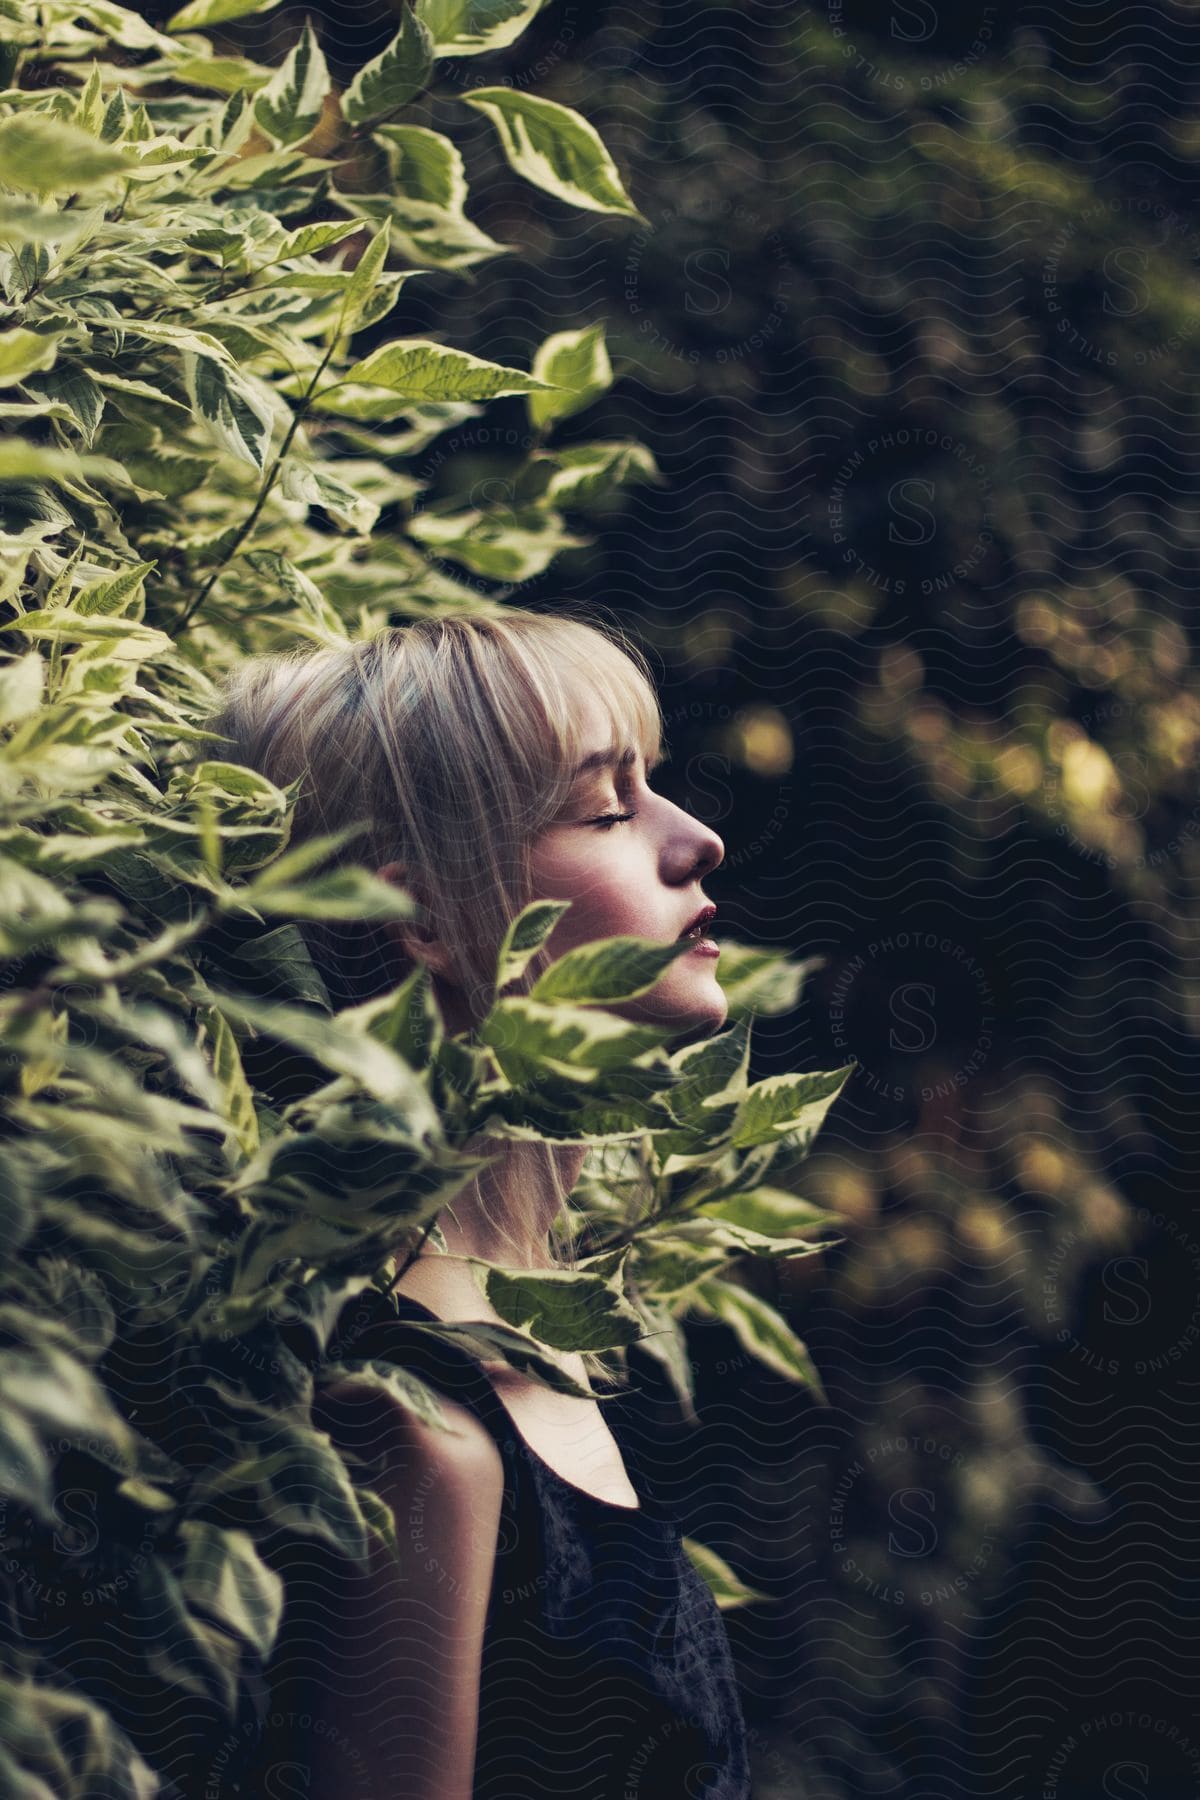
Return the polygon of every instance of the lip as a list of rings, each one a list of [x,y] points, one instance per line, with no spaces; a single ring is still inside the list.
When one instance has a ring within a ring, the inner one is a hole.
[[[689,954],[718,958],[720,954],[720,945],[715,939],[702,937],[693,944]]]
[[[717,914],[717,907],[711,903],[707,903],[694,916],[678,935],[683,938],[698,925],[707,926]],[[711,943],[712,939],[702,939],[698,941]]]

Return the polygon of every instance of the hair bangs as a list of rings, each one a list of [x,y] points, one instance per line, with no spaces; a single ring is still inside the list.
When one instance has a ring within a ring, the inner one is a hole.
[[[609,743],[620,751],[630,747],[640,751],[648,768],[652,768],[662,756],[662,717],[648,668],[638,650],[590,626],[564,632],[561,642],[562,658],[572,678],[562,694],[561,709],[555,722],[559,732],[557,755],[560,767],[568,777],[584,751],[597,746],[584,743],[578,695],[585,691],[602,710],[609,728]]]

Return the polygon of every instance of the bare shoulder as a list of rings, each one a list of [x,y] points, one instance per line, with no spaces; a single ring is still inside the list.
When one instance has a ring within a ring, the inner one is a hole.
[[[502,1481],[503,1463],[492,1435],[472,1409],[437,1390],[440,1415],[448,1430],[427,1422],[397,1398],[350,1376],[323,1391],[329,1421],[323,1425],[338,1442],[346,1434],[366,1448],[374,1435],[376,1448],[434,1465],[448,1473],[459,1467],[469,1474],[490,1475]],[[449,1288],[437,1259],[413,1265],[399,1280],[396,1288],[446,1321],[472,1316],[462,1311],[462,1293]]]
[[[347,1791],[346,1745],[354,1746],[356,1790],[379,1800],[471,1800],[483,1638],[494,1573],[504,1484],[503,1460],[491,1433],[468,1407],[438,1393],[445,1429],[439,1429],[386,1390],[351,1374],[322,1391],[314,1420],[340,1450],[370,1459],[371,1474],[362,1478],[393,1515],[394,1551],[376,1542],[367,1567],[340,1568],[322,1596],[319,1616],[327,1668],[320,1706],[327,1733],[311,1745],[310,1788],[314,1800],[335,1800]]]
[[[564,1480],[599,1499],[635,1509],[640,1502],[619,1447],[591,1389],[587,1368],[580,1354],[552,1351],[543,1346],[544,1354],[551,1355],[585,1393],[560,1393],[503,1360],[482,1359],[480,1365],[516,1430],[537,1457]],[[489,1318],[503,1324],[461,1265],[437,1256],[418,1259],[399,1280],[397,1288],[447,1322]]]
[[[460,1479],[477,1491],[480,1485],[499,1496],[504,1480],[503,1460],[492,1435],[471,1408],[439,1392],[437,1398],[441,1424],[431,1423],[386,1390],[350,1375],[324,1388],[314,1409],[314,1422],[328,1434],[338,1449],[373,1457],[383,1455],[387,1467],[400,1477],[405,1469],[415,1477],[432,1470],[442,1482]]]

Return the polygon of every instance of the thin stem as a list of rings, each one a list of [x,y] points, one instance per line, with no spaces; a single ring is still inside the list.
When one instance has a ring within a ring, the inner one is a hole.
[[[398,1266],[383,1292],[385,1297],[391,1294],[399,1280],[420,1255],[435,1225],[437,1215],[433,1215],[427,1223],[420,1238],[403,1263]]]
[[[195,598],[186,608],[174,626],[174,633],[181,632],[207,599],[215,584],[231,560],[238,552],[257,522],[313,396],[331,358],[338,339],[336,335],[331,341],[308,387],[300,398],[278,452],[265,476],[252,510],[237,533],[232,543]]]

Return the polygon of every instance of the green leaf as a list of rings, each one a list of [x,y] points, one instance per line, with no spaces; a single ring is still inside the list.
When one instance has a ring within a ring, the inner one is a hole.
[[[425,1069],[438,1055],[444,1040],[443,1022],[433,994],[432,974],[428,965],[418,960],[411,974],[391,993],[373,1000],[342,1014],[348,1023],[360,1023],[376,1038],[390,1047],[415,1069]]]
[[[188,164],[199,162],[210,164],[216,160],[212,146],[201,144],[184,144],[176,137],[168,136],[135,147],[136,161],[133,167],[125,171],[128,179],[147,183],[160,181],[164,175],[179,174]]]
[[[434,1387],[400,1365],[372,1359],[340,1361],[322,1366],[319,1379],[321,1389],[350,1383],[364,1397],[381,1396],[396,1404],[421,1423],[441,1432],[452,1432],[452,1427]],[[352,1397],[347,1394],[339,1397],[348,1403]]]
[[[38,945],[88,933],[84,907],[68,900],[55,884],[9,858],[0,858],[0,954],[19,956]],[[112,903],[96,901],[91,912],[92,931],[104,923],[114,926],[121,913]],[[26,724],[38,727],[46,714],[34,714]],[[12,764],[11,743],[7,763]],[[38,760],[45,763],[44,753]]]
[[[535,901],[524,908],[508,926],[498,954],[495,987],[497,993],[521,977],[535,954],[551,933],[558,921],[568,911],[570,903],[565,901]]]
[[[159,1691],[177,1692],[210,1717],[232,1719],[236,1709],[243,1650],[234,1636],[191,1611],[178,1581],[160,1558],[148,1558],[139,1564],[134,1580],[135,1597],[127,1603],[130,1632],[146,1642],[144,1657],[148,1672]]]
[[[384,266],[388,250],[390,225],[386,219],[379,229],[370,239],[352,272],[344,294],[339,324],[340,331],[348,335],[352,334],[371,298]]]
[[[685,1535],[681,1541],[692,1565],[705,1582],[713,1596],[719,1609],[723,1611],[757,1601],[773,1600],[777,1597],[752,1588],[740,1580],[731,1568],[714,1550]]]
[[[273,210],[280,215],[286,210],[308,210],[324,188],[314,190],[313,177],[320,181],[335,165],[327,159],[313,156],[293,147],[285,147],[264,154],[244,157],[204,179],[213,189],[228,188],[241,192],[254,192],[260,202],[269,198]],[[297,193],[289,199],[286,190],[297,187]]]
[[[408,101],[424,86],[433,65],[433,40],[427,27],[415,13],[407,9],[402,12],[401,25],[394,39],[382,53],[358,72],[340,100],[343,116],[352,126],[361,126],[386,117]]]
[[[45,1446],[44,1433],[36,1424],[7,1403],[0,1417],[0,1496],[5,1503],[26,1507],[45,1523],[53,1525],[56,1520],[51,1462]]]
[[[531,1332],[536,1339],[556,1349],[571,1351],[597,1351],[632,1344],[643,1334],[640,1316],[621,1291],[618,1281],[571,1270],[533,1271],[505,1269],[471,1258],[476,1279],[491,1305],[515,1329]]]
[[[281,488],[283,497],[323,508],[338,525],[358,536],[369,535],[379,516],[380,506],[338,478],[328,462],[305,464],[291,457],[285,467]]]
[[[436,56],[470,56],[507,47],[517,40],[549,0],[417,0],[417,14],[430,31]]]
[[[43,1667],[35,1681],[27,1678],[15,1683],[0,1678],[0,1786],[8,1800],[142,1800],[153,1800],[163,1792],[160,1780],[103,1706],[56,1688]],[[62,1521],[49,1521],[58,1529]]]
[[[505,253],[513,247],[495,241],[461,213],[420,201],[399,199],[388,194],[379,196],[354,195],[356,212],[364,212],[375,218],[389,218],[391,226],[391,248],[419,268],[464,268]]]
[[[215,1007],[201,1009],[200,1017],[209,1041],[209,1053],[220,1094],[222,1112],[228,1120],[236,1142],[245,1156],[252,1156],[259,1146],[259,1126],[251,1089],[244,1073],[237,1041],[224,1015]]]
[[[274,580],[307,620],[307,625],[294,624],[293,629],[301,630],[328,646],[343,646],[350,642],[349,634],[338,613],[323,595],[316,583],[278,551],[272,550],[249,551],[245,560],[255,572]]]
[[[665,1234],[649,1235],[643,1232],[635,1241],[636,1273],[639,1288],[654,1294],[665,1304],[676,1310],[685,1310],[702,1281],[713,1277],[728,1264],[725,1254],[719,1246],[697,1246]]]
[[[541,344],[534,359],[533,373],[560,391],[530,396],[527,402],[531,423],[538,431],[583,409],[612,385],[613,374],[606,347],[603,323],[577,330],[553,334]]]
[[[243,996],[214,993],[211,1000],[230,1018],[289,1044],[335,1073],[349,1077],[372,1096],[404,1111],[414,1132],[434,1142],[440,1138],[440,1122],[423,1085],[411,1067],[378,1040],[345,1024],[338,1016],[327,1018],[288,1004],[253,1001]]]
[[[102,387],[108,388],[117,393],[124,393],[153,401],[160,408],[165,406],[186,412],[186,408],[183,403],[164,392],[161,387],[155,387],[145,381],[117,375],[109,371],[95,370],[92,378]]]
[[[125,616],[132,610],[140,611],[143,605],[143,593],[145,578],[156,567],[150,561],[135,564],[113,576],[82,589],[74,599],[73,608],[79,615]]]
[[[413,1323],[410,1328],[434,1339],[443,1339],[468,1351],[481,1363],[496,1362],[507,1364],[558,1392],[595,1399],[594,1391],[584,1387],[531,1337],[506,1324],[496,1324],[490,1322],[449,1323]],[[480,1280],[480,1268],[475,1271],[476,1282]]]
[[[241,903],[261,914],[313,920],[410,920],[414,915],[413,902],[392,884],[362,868],[342,868],[310,879],[302,885],[291,887],[272,884],[259,890],[253,887],[230,890]]]
[[[0,334],[0,387],[12,385],[23,380],[36,371],[48,369],[54,364],[62,334],[46,335],[18,327]]]
[[[357,220],[323,222],[304,226],[291,233],[273,253],[272,263],[314,254],[318,251],[340,243],[361,227]],[[288,271],[280,279],[283,284],[299,279],[297,273]]]
[[[136,1477],[130,1477],[120,1481],[115,1490],[118,1495],[143,1511],[152,1515],[163,1515],[177,1510],[176,1502],[170,1493]]]
[[[633,441],[594,441],[537,455],[527,467],[517,491],[517,499],[560,507],[576,507],[607,498],[624,485],[644,481],[661,484],[663,479],[650,449]]]
[[[833,1102],[840,1094],[855,1066],[851,1064],[834,1071],[771,1076],[751,1086],[739,1105],[731,1139],[732,1146],[739,1149],[787,1141],[789,1147],[803,1150],[807,1148]]]
[[[81,210],[72,212],[36,205],[0,190],[0,226],[6,246],[11,248],[24,244],[52,244],[71,245],[90,236],[95,227],[91,213]],[[5,180],[0,172],[0,185]]]
[[[42,193],[77,192],[138,168],[138,160],[127,151],[103,143],[85,131],[44,114],[24,113],[0,119],[0,183],[22,190]]]
[[[195,1033],[175,1014],[145,1001],[130,1002],[112,988],[96,1001],[80,1001],[76,1005],[76,1016],[96,1022],[131,1046],[154,1051],[166,1063],[179,1086],[197,1097],[206,1110],[218,1106],[221,1095],[209,1065],[196,1045]],[[167,927],[166,938],[188,931],[191,920]],[[132,958],[147,957],[152,945],[139,945]],[[172,946],[159,944],[158,949],[166,957]],[[146,1058],[138,1057],[139,1067]]]
[[[227,1495],[251,1502],[261,1517],[275,1530],[317,1538],[354,1560],[361,1562],[369,1555],[369,1533],[344,1463],[327,1435],[307,1426],[281,1418],[241,1426],[242,1452],[232,1464],[207,1471],[197,1482],[197,1498],[216,1501]]]
[[[543,572],[562,550],[584,546],[589,541],[563,529],[557,515],[530,509],[521,514],[505,508],[486,513],[475,511],[445,514],[428,511],[417,514],[408,524],[409,535],[436,550],[438,554],[496,581],[523,582]]]
[[[344,826],[336,832],[307,837],[276,857],[248,884],[229,890],[225,898],[232,904],[240,905],[247,901],[253,904],[275,890],[290,887],[332,858],[336,852],[352,842],[367,828],[364,822]],[[281,795],[285,790],[273,790]]]
[[[580,1064],[559,1063],[547,1056],[539,1061],[530,1059],[509,1071],[505,1085],[480,1077],[466,1107],[467,1129],[518,1141],[544,1139],[559,1144],[596,1145],[641,1143],[667,1122],[655,1090],[663,1085],[662,1063],[645,1059],[603,1071]]]
[[[667,967],[692,948],[690,941],[681,939],[665,945],[630,936],[619,936],[576,947],[563,955],[540,975],[532,990],[532,999],[543,1002],[570,1001],[577,1005],[610,1003],[635,998],[651,989]]]
[[[755,1294],[718,1277],[709,1277],[697,1285],[692,1297],[699,1310],[711,1313],[732,1329],[745,1350],[765,1366],[789,1381],[809,1387],[818,1403],[827,1405],[828,1401],[818,1373],[805,1346],[777,1310]]]
[[[50,1200],[44,1207],[46,1222],[78,1258],[101,1275],[116,1304],[127,1318],[144,1310],[152,1311],[160,1296],[171,1291],[171,1284],[185,1279],[193,1257],[184,1238],[146,1229],[143,1221],[136,1229],[114,1224],[97,1210]],[[70,1149],[70,1164],[80,1175],[102,1181],[106,1189],[117,1195],[144,1221],[145,1212],[165,1211],[171,1200],[158,1166],[143,1151],[134,1156],[129,1136],[112,1116],[96,1115],[73,1107],[71,1111],[71,1136],[60,1134]],[[40,1108],[42,1119],[63,1114],[64,1108]]]
[[[111,0],[79,0],[71,17],[82,16],[106,37],[123,48],[136,49],[157,49],[168,54],[177,48],[172,40],[150,25],[139,14]],[[69,7],[57,9],[69,12]]]
[[[637,1304],[647,1330],[638,1341],[638,1350],[659,1364],[675,1395],[681,1416],[688,1425],[697,1426],[700,1422],[695,1405],[694,1373],[684,1328],[672,1315],[667,1306],[650,1301],[644,1291],[638,1293]]]
[[[349,368],[344,380],[386,388],[413,401],[474,401],[541,390],[546,384],[535,377],[428,340],[403,338],[381,347]]]
[[[67,408],[72,424],[86,447],[91,448],[104,411],[105,398],[102,390],[77,360],[59,360],[54,368],[41,372],[32,383],[30,391],[45,395],[49,400]]]
[[[0,627],[0,631],[16,630],[39,639],[82,642],[104,641],[113,656],[144,660],[168,653],[172,647],[172,640],[164,633],[134,621],[117,618],[83,616],[70,608],[62,607],[54,611],[33,610]]]
[[[445,136],[425,127],[412,125],[385,125],[373,134],[375,141],[381,144],[387,156],[393,192],[403,201],[419,201],[448,214],[461,214],[468,192],[462,156],[456,146]]]
[[[788,1191],[767,1186],[762,1186],[702,1203],[705,1217],[719,1218],[732,1225],[777,1238],[788,1232],[818,1228],[837,1221],[837,1216]]]
[[[197,55],[170,61],[170,78],[185,85],[201,87],[220,93],[232,95],[245,91],[252,92],[261,90],[272,81],[273,71],[238,56],[201,56]],[[226,140],[220,147],[231,150],[237,146]]]
[[[125,476],[121,465],[112,458],[38,446],[19,440],[0,442],[0,482],[21,482],[48,479],[69,488],[76,488],[92,477],[122,482]],[[93,494],[93,500],[100,498]]]
[[[180,1583],[190,1608],[207,1616],[253,1648],[264,1661],[274,1646],[283,1614],[283,1578],[260,1559],[251,1535],[245,1530],[224,1528],[202,1520],[184,1520],[179,1529],[186,1548]]]
[[[383,1545],[397,1565],[403,1566],[406,1554],[401,1548],[397,1534],[394,1511],[375,1490],[356,1483],[356,1494],[368,1528]]]
[[[706,1217],[669,1223],[664,1232],[665,1237],[682,1242],[717,1247],[731,1256],[751,1255],[762,1258],[794,1259],[819,1254],[831,1247],[830,1242],[812,1243],[799,1239],[774,1237],[715,1218]],[[657,1232],[651,1231],[651,1238],[657,1238]]]
[[[235,956],[235,965],[239,962],[245,966],[239,972],[245,980],[252,974],[273,997],[299,1001],[318,1008],[328,1015],[332,1010],[330,998],[299,925],[293,922],[282,925],[256,938]]]
[[[0,726],[10,725],[36,712],[41,707],[46,665],[44,659],[39,652],[31,650],[0,665]]]
[[[212,356],[185,349],[183,359],[185,383],[199,419],[213,440],[237,459],[247,463],[261,473],[264,469],[271,439],[272,423],[271,410],[260,391],[234,367]]]
[[[540,189],[587,210],[626,215],[647,224],[625,192],[615,163],[592,125],[572,109],[546,99],[502,87],[476,89],[462,95],[465,102],[483,112],[495,126],[506,157],[513,169]]]
[[[258,93],[254,103],[255,120],[264,133],[278,144],[287,145],[301,142],[309,136],[320,121],[324,102],[331,89],[331,82],[324,56],[310,22],[306,18],[301,36],[286,60],[276,71],[268,85]]]
[[[295,1321],[305,1326],[318,1359],[338,1358],[342,1352],[341,1329],[349,1329],[352,1343],[357,1322],[343,1326],[343,1317],[350,1302],[366,1297],[372,1301],[379,1299],[378,1271],[369,1274],[359,1273],[348,1276],[324,1273],[309,1279],[285,1280],[283,1296],[274,1301],[270,1308],[270,1317],[274,1322]],[[313,1370],[314,1390],[319,1386],[329,1365],[322,1359]]]
[[[614,1014],[558,1004],[547,1005],[526,997],[500,1000],[478,1027],[478,1039],[492,1048],[502,1068],[519,1085],[538,1064],[547,1064],[577,1079],[601,1070],[619,1068],[634,1058],[666,1042],[673,1034],[670,1026],[627,1021]]]
[[[167,30],[174,32],[207,28],[251,15],[259,15],[274,10],[281,0],[192,0],[175,14],[167,21]]]
[[[670,1059],[680,1075],[680,1083],[671,1096],[672,1111],[683,1122],[704,1123],[714,1107],[730,1101],[739,1102],[746,1093],[750,1043],[749,1025],[742,1021],[698,1044],[687,1045]]]
[[[730,1021],[760,1014],[776,1014],[792,1010],[798,1003],[809,975],[824,966],[825,958],[813,957],[795,963],[778,951],[739,943],[725,938],[716,970],[717,979],[728,999]]]
[[[8,1420],[25,1419],[43,1435],[74,1435],[97,1445],[96,1454],[111,1460],[114,1467],[129,1468],[134,1452],[134,1433],[113,1405],[105,1386],[76,1356],[49,1344],[42,1344],[36,1351],[6,1350],[0,1353],[0,1377],[5,1397],[5,1412]]]

